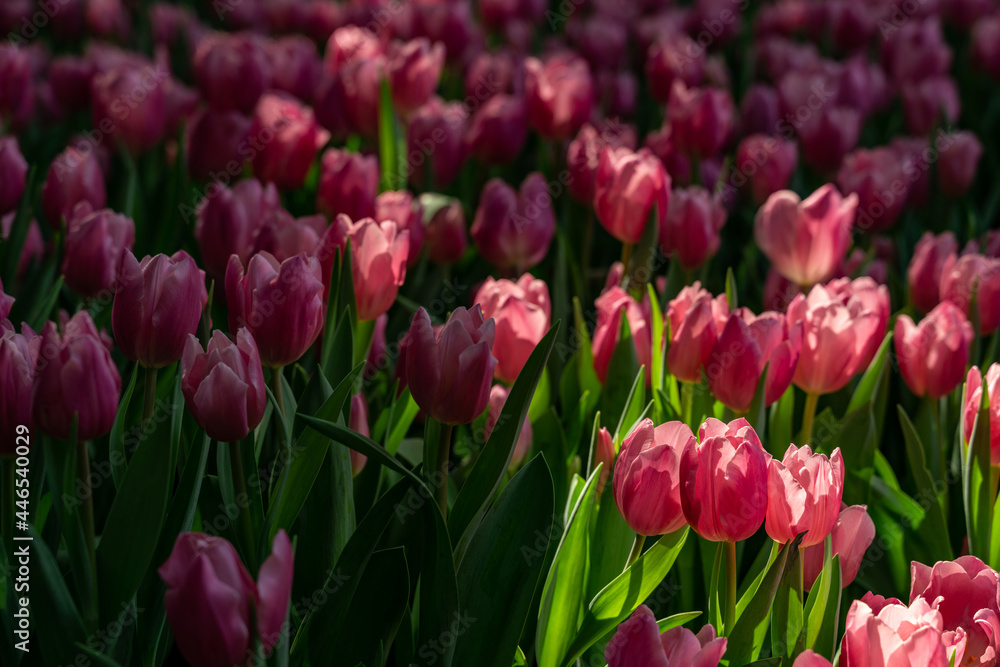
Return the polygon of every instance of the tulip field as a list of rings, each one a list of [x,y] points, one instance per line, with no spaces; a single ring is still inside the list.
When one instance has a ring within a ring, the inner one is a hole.
[[[1000,0],[0,0],[0,667],[1000,667]]]

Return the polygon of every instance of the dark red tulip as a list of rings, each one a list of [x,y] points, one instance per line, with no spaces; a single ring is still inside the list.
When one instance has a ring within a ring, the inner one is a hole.
[[[237,177],[243,173],[244,164],[252,152],[256,152],[252,145],[250,131],[252,119],[235,110],[221,112],[207,108],[196,114],[188,127],[187,136],[185,144],[189,174],[194,180],[203,181],[215,180],[224,181]],[[260,137],[256,141],[260,145]]]
[[[386,75],[389,83],[395,110],[404,117],[427,102],[438,86],[444,64],[445,52],[444,45],[439,42],[432,44],[426,38],[419,38],[403,43],[393,43],[387,52]]]
[[[265,220],[281,207],[277,191],[273,184],[263,186],[255,179],[247,179],[239,182],[231,189],[221,186],[199,204],[195,231],[204,264],[209,273],[218,281],[223,280],[230,255],[236,254],[242,263],[248,262],[255,245],[257,235]]]
[[[466,133],[466,140],[472,155],[478,160],[486,165],[505,164],[513,160],[521,151],[527,137],[527,113],[524,98],[507,95],[495,95],[474,112]]]
[[[261,148],[253,153],[252,163],[255,175],[263,182],[274,182],[281,190],[295,190],[302,186],[318,152],[329,136],[318,124],[311,109],[287,94],[267,93],[258,100],[249,135],[260,140]]]
[[[468,108],[463,104],[456,102],[445,103],[439,98],[433,97],[410,115],[407,136],[408,145],[407,164],[410,170],[410,183],[419,188],[431,183],[436,187],[446,187],[452,183],[461,170],[467,151],[464,136],[468,120]]]
[[[95,211],[104,208],[106,203],[105,179],[94,149],[82,150],[74,146],[69,146],[55,159],[50,167],[46,181],[42,189],[42,207],[47,221],[53,229],[59,229],[65,219],[69,219],[75,206],[86,200]]]
[[[78,214],[71,220],[66,238],[66,249],[62,266],[62,272],[67,286],[82,297],[91,298],[98,296],[102,291],[115,288],[123,251],[132,249],[135,233],[134,223],[130,218],[107,209],[90,213],[88,204],[81,204],[77,210]]]
[[[473,241],[480,254],[489,262],[500,270],[519,274],[538,264],[546,255],[555,232],[555,220],[550,192],[544,178],[539,172],[533,172],[526,177],[518,192],[499,178],[490,179],[484,188],[471,230]]]
[[[342,213],[354,220],[375,216],[375,200],[378,193],[380,175],[378,161],[374,156],[366,156],[331,147],[322,154],[319,182],[317,189],[317,209],[331,219]]]
[[[586,61],[571,52],[561,52],[545,59],[528,58],[525,64],[526,76],[526,94],[528,114],[532,125],[543,137],[554,139],[569,139],[592,115],[595,96],[593,79]]]
[[[271,82],[271,71],[267,56],[256,37],[245,34],[215,33],[201,40],[194,55],[193,64],[196,79],[202,94],[211,106],[219,111],[236,110],[246,113],[251,112],[262,94],[267,90]]]

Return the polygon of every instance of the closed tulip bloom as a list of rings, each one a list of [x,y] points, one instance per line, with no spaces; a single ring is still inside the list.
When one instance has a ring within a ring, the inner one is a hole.
[[[994,363],[988,369],[985,378],[986,386],[989,399],[989,435],[991,446],[991,461],[993,466],[1000,466],[1000,364]],[[965,396],[965,403],[963,407],[963,434],[966,444],[970,441],[977,416],[982,402],[983,376],[978,366],[973,366],[969,371],[966,377]],[[988,427],[985,425],[979,425],[980,430]]]
[[[537,265],[546,255],[555,232],[555,220],[550,192],[544,177],[539,172],[533,172],[524,179],[518,192],[499,178],[492,179],[485,184],[471,229],[472,240],[482,257],[501,271],[519,274]]]
[[[16,333],[8,322],[0,322],[0,433],[8,434],[0,444],[0,455],[12,457],[15,453],[15,435],[17,426],[22,425],[32,428],[33,385],[37,360],[41,339],[26,327],[22,327],[23,333]],[[1,305],[0,314],[4,314]]]
[[[760,206],[773,194],[787,187],[798,163],[798,148],[796,143],[780,137],[772,137],[762,134],[754,134],[743,139],[738,146],[735,165],[736,172],[746,179],[754,202]]]
[[[708,87],[702,88],[689,88],[680,81],[675,81],[671,89],[667,109],[667,115],[676,133],[677,148],[683,153],[703,157],[709,157],[718,153],[728,140],[732,132],[734,111],[732,100],[727,90]]]
[[[651,305],[647,294],[640,303],[617,284],[604,290],[595,302],[597,321],[592,341],[592,347],[595,371],[600,381],[605,382],[614,351],[619,342],[622,325],[621,318],[623,310],[626,317],[638,364],[646,368],[646,385],[650,386],[651,378],[652,340]]]
[[[520,154],[527,137],[528,123],[526,104],[523,97],[503,94],[492,97],[474,112],[467,128],[465,137],[470,153],[479,161],[487,166],[507,164]]]
[[[636,136],[634,127],[609,121],[596,126],[589,123],[583,125],[575,138],[570,142],[567,152],[567,165],[571,178],[567,185],[570,192],[577,200],[588,205],[593,205],[596,182],[596,175],[602,152],[606,146],[614,148],[622,146],[634,150],[636,145]]]
[[[255,37],[246,34],[214,33],[201,40],[193,57],[194,74],[201,92],[211,107],[219,111],[237,110],[246,113],[251,112],[261,96],[270,86],[271,74],[267,55]]]
[[[832,554],[839,556],[841,576],[841,588],[845,588],[853,582],[859,571],[867,549],[873,541],[876,533],[874,523],[868,514],[866,505],[845,506],[841,508],[831,533]],[[802,549],[804,585],[806,590],[810,590],[821,572],[824,564],[825,552],[825,543],[821,543]]]
[[[705,62],[705,50],[688,35],[681,33],[661,37],[650,46],[646,57],[645,68],[650,93],[658,102],[668,103],[674,81],[682,81],[685,86],[692,87],[699,85],[704,78]]]
[[[987,72],[994,79],[1000,79],[1000,16],[994,15],[982,16],[972,27],[971,36],[971,58],[978,68]]]
[[[484,318],[493,318],[495,325],[495,341],[491,351],[497,360],[494,377],[511,385],[519,374],[531,353],[549,329],[551,308],[548,288],[545,282],[526,273],[515,282],[507,279],[496,280],[489,276],[475,295],[473,302],[481,307]]]
[[[0,116],[13,120],[17,127],[27,123],[34,108],[34,92],[31,56],[30,50],[11,42],[0,46]]]
[[[117,413],[121,384],[119,373],[92,320],[86,311],[81,311],[65,324],[61,337],[54,322],[47,322],[43,329],[33,389],[33,419],[36,426],[49,436],[59,440],[69,440],[75,414],[77,421],[76,438],[81,442],[103,436],[111,430]]]
[[[304,106],[288,94],[268,93],[259,98],[250,131],[250,137],[271,137],[270,141],[261,141],[262,148],[254,152],[252,163],[255,175],[263,182],[274,182],[281,190],[295,190],[302,186],[319,148],[326,143],[329,134],[319,126],[310,107]]]
[[[682,508],[687,521],[702,538],[711,541],[738,542],[747,539],[755,533],[764,521],[768,503],[768,461],[770,457],[764,450],[756,433],[745,419],[738,419],[727,424],[710,418],[699,427],[699,443],[684,450],[680,464]]]
[[[332,270],[336,247],[345,252],[348,238],[351,244],[352,260],[352,275],[359,320],[374,320],[387,311],[394,302],[405,278],[407,257],[409,251],[408,232],[400,229],[394,221],[377,223],[369,217],[353,223],[346,215],[339,215],[328,229],[322,243],[323,275],[324,284]]]
[[[418,108],[428,100],[438,86],[445,61],[445,49],[443,44],[439,42],[432,43],[426,38],[419,38],[406,42],[391,45],[387,54],[386,74],[389,84],[395,110],[404,117]]]
[[[152,64],[142,67],[136,65],[124,64],[105,72],[96,74],[92,80],[91,89],[91,109],[95,127],[101,128],[110,123],[111,131],[107,134],[115,141],[121,141],[134,156],[145,152],[160,142],[167,127],[165,86],[164,79],[167,75]]]
[[[610,433],[606,427],[601,427],[598,431],[594,444],[594,461],[592,470],[594,470],[598,464],[603,464],[596,491],[598,498],[603,494],[608,479],[610,478],[616,458],[615,443]]]
[[[827,290],[853,313],[868,311],[876,314],[876,326],[874,334],[869,338],[867,346],[861,360],[861,368],[866,370],[874,358],[888,331],[888,325],[891,314],[890,298],[888,288],[869,276],[862,276],[853,280],[847,277],[838,278],[826,284]]]
[[[594,206],[598,218],[611,235],[624,243],[636,243],[640,240],[654,206],[657,211],[657,222],[662,226],[668,210],[671,181],[662,164],[647,148],[635,152],[625,147],[614,148],[606,147],[601,156],[596,174]]]
[[[263,365],[272,368],[281,368],[299,359],[317,339],[324,325],[325,312],[321,263],[316,257],[301,254],[280,263],[268,252],[260,252],[251,258],[244,274],[244,267],[237,257],[231,257],[226,272],[225,285],[231,332],[246,327],[254,337]]]
[[[102,291],[112,288],[118,275],[119,266],[123,251],[132,249],[135,233],[134,223],[130,218],[106,209],[73,218],[66,239],[66,250],[62,266],[62,271],[67,286],[79,295],[86,298],[96,297]],[[90,205],[83,205],[84,210]]]
[[[952,125],[958,121],[961,109],[961,103],[956,82],[949,76],[926,77],[916,82],[904,84],[902,88],[903,107],[908,130],[911,134],[924,136],[930,134],[937,125]]]
[[[946,301],[935,307],[917,326],[907,314],[901,315],[896,321],[893,339],[901,374],[908,387],[917,396],[928,396],[934,400],[948,395],[962,382],[969,357],[969,349],[974,336],[973,328],[960,308]]]
[[[498,383],[491,388],[488,402],[486,419],[483,436],[487,443],[499,419],[504,405],[509,395],[510,389]],[[531,449],[533,434],[530,421],[526,415],[507,469],[514,470],[520,467],[527,457]]]
[[[916,246],[907,271],[910,302],[921,312],[928,312],[940,302],[940,284],[943,267],[947,258],[957,253],[959,247],[953,233],[947,231],[935,237],[931,232],[924,232]]]
[[[42,189],[42,207],[46,220],[53,229],[58,230],[64,219],[68,220],[77,204],[84,201],[88,202],[94,211],[104,208],[106,203],[105,178],[94,150],[84,151],[72,144],[57,156],[50,167],[46,181]]]
[[[846,156],[837,175],[837,184],[842,192],[856,195],[858,199],[856,227],[863,231],[885,231],[895,225],[907,202],[907,181],[895,150],[888,147],[871,149],[859,149]]]
[[[694,435],[687,425],[679,421],[673,421],[654,427],[652,420],[646,418],[641,421],[623,441],[613,477],[613,488],[616,505],[630,528],[638,534],[648,536],[672,533],[687,524],[681,502],[681,462],[683,457],[696,446]]]
[[[377,158],[330,147],[322,154],[320,174],[317,190],[317,210],[332,219],[342,213],[354,220],[375,216],[375,200],[378,193],[379,175],[379,167]]]
[[[345,65],[352,61],[367,59],[383,53],[383,47],[377,36],[372,31],[356,25],[345,25],[334,30],[327,41],[323,63],[323,68],[332,73],[337,73]]]
[[[269,60],[273,88],[289,93],[307,103],[311,103],[316,79],[320,73],[320,62],[315,43],[304,35],[294,34],[268,40],[263,47]]]
[[[832,530],[839,516],[844,484],[844,462],[839,448],[835,449],[830,457],[819,453],[814,454],[808,445],[797,447],[791,443],[782,460],[772,458],[768,463],[768,504],[765,522],[765,529],[771,538],[780,543],[792,542],[800,533],[806,533],[800,546],[807,547],[823,543]]]
[[[412,170],[410,181],[413,185],[421,188],[431,183],[436,187],[444,188],[451,184],[460,172],[466,157],[467,151],[464,134],[468,123],[469,111],[465,105],[457,102],[445,102],[435,96],[409,115],[407,166]]]
[[[279,263],[301,253],[314,254],[327,228],[326,218],[320,214],[295,218],[285,210],[280,208],[271,212],[265,219],[258,233],[252,254],[262,251],[272,254]]]
[[[181,367],[181,388],[189,411],[208,436],[220,442],[236,442],[246,437],[260,422],[264,413],[267,399],[261,362],[254,339],[245,328],[240,328],[234,343],[221,331],[215,330],[205,351],[195,336],[189,335],[183,351]]]
[[[698,186],[674,189],[670,198],[667,213],[660,228],[659,240],[661,248],[665,254],[675,256],[684,270],[691,271],[699,267],[714,256],[718,250],[720,242],[719,233],[726,221],[727,213],[720,201],[706,190]]]
[[[799,654],[791,667],[832,667],[831,662],[821,655],[811,650],[806,650]]]
[[[974,180],[979,162],[983,152],[982,144],[973,132],[959,131],[945,136],[942,141],[950,141],[949,149],[940,151],[940,158],[937,171],[939,183],[942,193],[951,198],[961,198],[968,192]]]
[[[252,119],[235,110],[219,112],[208,108],[194,116],[188,128],[186,140],[186,150],[188,171],[192,178],[199,181],[214,180],[212,176],[225,173],[242,172],[242,166],[247,156]]]
[[[17,139],[11,136],[0,137],[0,214],[5,214],[16,209],[24,193],[26,176],[28,169],[27,163],[19,149]]]
[[[377,137],[381,86],[385,76],[386,57],[380,54],[371,58],[351,61],[342,68],[339,74],[340,91],[350,124],[356,132],[373,139]]]
[[[210,275],[221,281],[224,277],[230,256],[236,254],[243,263],[249,261],[260,229],[266,219],[281,207],[277,191],[273,184],[263,185],[255,179],[240,180],[232,189],[220,185],[213,197],[206,197],[198,206],[195,233],[200,249],[203,262]]]
[[[609,667],[677,667],[683,665],[694,667],[717,667],[726,651],[728,639],[724,637],[716,637],[714,627],[707,624],[696,634],[682,625],[661,633],[653,612],[644,604],[638,607],[628,620],[618,625],[616,632],[605,648],[604,655]]]
[[[972,321],[978,317],[979,334],[987,335],[1000,328],[1000,259],[988,258],[978,254],[968,254],[957,258],[952,254],[946,259],[941,269],[939,289],[941,299],[953,302],[963,310]],[[973,312],[973,304],[978,304],[978,308]]]
[[[863,120],[861,112],[854,108],[839,106],[823,107],[814,113],[804,122],[796,126],[796,131],[800,140],[804,162],[817,169],[826,172],[833,172],[849,152],[857,146]]]
[[[881,61],[887,73],[893,80],[898,82],[919,80],[929,76],[944,74],[948,71],[952,62],[952,52],[944,38],[940,17],[934,16],[907,22],[897,31],[887,36],[881,47]]]
[[[412,194],[404,190],[383,192],[378,195],[375,201],[375,213],[374,218],[378,223],[389,221],[395,222],[399,231],[407,231],[409,246],[407,260],[407,266],[412,268],[418,262],[423,248],[426,232],[423,221],[423,208],[419,200],[415,199]]]
[[[468,247],[467,232],[464,210],[460,201],[452,200],[437,210],[428,222],[426,229],[426,243],[430,261],[436,264],[446,265],[458,262],[464,255]]]
[[[667,314],[670,336],[667,352],[667,363],[670,373],[682,382],[701,383],[701,371],[710,358],[718,336],[722,332],[729,314],[729,308],[726,296],[722,294],[715,298],[696,281],[693,285],[685,287],[668,305]]]
[[[496,361],[491,352],[495,337],[495,325],[492,319],[483,319],[481,308],[477,306],[470,310],[460,307],[454,310],[443,327],[435,331],[425,310],[421,307],[414,317],[403,345],[407,378],[412,380],[408,385],[415,402],[428,415],[444,424],[459,424],[470,423],[486,409]]]
[[[179,535],[169,558],[157,571],[167,588],[164,600],[167,618],[180,652],[193,667],[226,667],[243,664],[253,652],[256,636],[267,656],[279,640],[288,609],[292,589],[294,562],[290,540],[284,530],[279,530],[272,544],[272,553],[262,564],[255,583],[232,545],[223,538],[199,533],[183,533]]]
[[[593,79],[586,61],[570,51],[563,51],[547,58],[543,61],[532,57],[525,61],[527,109],[532,126],[544,137],[555,139],[569,139],[590,117],[593,110],[595,95]]]
[[[773,194],[758,212],[754,224],[754,236],[762,251],[783,276],[804,287],[828,280],[836,271],[851,244],[851,232],[858,200],[854,193],[844,199],[833,185],[826,184],[803,201],[795,193],[785,190]]]

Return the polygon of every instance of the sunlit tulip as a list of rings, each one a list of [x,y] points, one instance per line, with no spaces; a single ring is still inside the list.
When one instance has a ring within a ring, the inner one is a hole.
[[[808,444],[801,447],[789,445],[782,460],[772,458],[768,463],[768,505],[765,523],[765,529],[771,538],[780,543],[792,542],[800,533],[806,533],[800,546],[807,547],[822,543],[831,532],[839,516],[845,476],[844,462],[839,448],[835,449],[830,457],[819,453],[814,454]]]
[[[867,549],[873,541],[876,533],[874,524],[864,505],[842,506],[831,533],[832,555],[838,555],[841,574],[841,587],[845,588],[853,582],[859,571]],[[825,555],[825,543],[820,543],[802,550],[804,584],[805,590],[810,590],[818,577],[823,567]]]
[[[647,148],[634,152],[625,146],[616,148],[606,147],[599,160],[595,183],[594,207],[598,218],[611,235],[624,243],[637,243],[641,238],[654,206],[657,212],[657,222],[662,225],[667,213],[669,203],[671,180],[660,161]]]
[[[635,129],[630,126],[609,122],[595,126],[588,123],[583,125],[577,135],[569,144],[566,159],[570,177],[567,188],[575,198],[588,205],[593,204],[596,184],[596,175],[601,155],[605,147],[616,148],[622,146],[634,150],[636,145]]]
[[[964,379],[971,344],[974,337],[973,329],[962,311],[951,302],[945,301],[934,308],[917,326],[907,314],[900,315],[896,321],[893,339],[900,372],[907,385],[915,395],[938,399],[951,393]]]
[[[395,222],[400,232],[407,232],[409,246],[408,247],[407,265],[412,268],[420,258],[425,238],[425,229],[423,221],[423,209],[419,200],[415,200],[412,194],[404,190],[398,191],[386,191],[379,194],[375,201],[375,212],[374,219],[380,223],[388,221]]]
[[[595,97],[593,80],[587,62],[571,51],[562,51],[543,60],[528,58],[525,64],[526,78],[526,92],[528,113],[532,126],[544,137],[555,139],[568,139],[591,117]]]
[[[627,321],[638,364],[646,368],[646,385],[650,384],[652,369],[652,325],[651,305],[647,294],[641,302],[637,301],[616,283],[604,291],[595,302],[597,321],[592,341],[595,372],[602,383],[606,381],[613,353],[619,342],[622,326],[621,318],[623,310]]]
[[[605,647],[604,657],[610,667],[673,667],[683,665],[695,667],[717,667],[726,651],[728,639],[724,637],[717,638],[713,626],[707,624],[696,634],[682,625],[661,633],[653,612],[644,604],[639,606],[629,619],[618,626],[615,634]]]
[[[718,336],[724,328],[729,312],[728,302],[724,293],[715,298],[696,281],[693,285],[683,288],[675,298],[668,303],[667,314],[670,336],[667,352],[667,365],[671,373],[681,382],[700,383],[702,370],[710,358]]]
[[[728,90],[709,87],[699,88],[689,88],[680,81],[675,81],[671,89],[667,109],[667,115],[675,132],[678,149],[685,154],[705,158],[716,154],[727,142],[732,132],[734,111],[733,103]]]
[[[319,148],[326,143],[329,134],[319,126],[311,109],[303,105],[289,94],[267,93],[259,98],[255,110],[249,136],[258,138],[261,148],[253,152],[252,164],[255,176],[263,182],[273,182],[281,190],[295,190],[303,185]]]
[[[944,262],[941,268],[939,287],[941,300],[951,301],[965,312],[969,319],[977,323],[980,335],[988,335],[1000,328],[1000,259],[989,258],[978,254],[969,254],[959,257],[950,255]],[[978,307],[973,311],[974,304]]]
[[[993,466],[1000,466],[1000,364],[994,363],[988,369],[985,376],[986,388],[989,400],[989,425],[980,424],[979,429],[988,429],[991,448],[991,461]],[[963,407],[963,433],[965,442],[970,442],[974,425],[982,402],[983,376],[978,366],[973,366],[969,371],[966,377],[965,396],[965,403]]]
[[[405,43],[398,43],[391,45],[387,53],[386,74],[389,84],[395,110],[404,116],[418,108],[428,100],[438,85],[444,64],[445,54],[444,45],[439,42],[432,44],[425,38],[418,38]]]
[[[473,302],[481,307],[484,318],[492,318],[495,323],[495,341],[492,348],[493,355],[497,360],[494,377],[511,385],[517,377],[531,353],[549,329],[551,308],[548,288],[545,282],[525,273],[516,282],[505,279],[498,280],[488,277],[475,295]]]

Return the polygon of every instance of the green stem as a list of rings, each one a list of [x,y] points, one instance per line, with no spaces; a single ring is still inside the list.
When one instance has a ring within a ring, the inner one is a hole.
[[[694,385],[693,383],[685,382],[681,382],[682,406],[682,416],[684,423],[690,426],[692,425],[693,411]]]
[[[939,469],[934,477],[937,479],[945,479],[946,461],[944,449],[944,441],[941,430],[941,417],[938,402],[931,398],[928,401],[931,415],[933,434],[933,446],[937,454],[936,461],[936,465]]]
[[[15,458],[1,458],[2,467],[3,490],[0,511],[2,515],[2,537],[5,553],[9,554],[12,546],[13,525],[16,508],[15,481],[16,466]]]
[[[819,394],[807,393],[803,414],[801,437],[800,445],[812,444],[813,425],[819,398]]]
[[[737,572],[736,571],[736,546],[735,542],[729,542],[725,542],[726,560],[727,589],[726,594],[726,606],[725,629],[727,635],[731,634],[734,628],[736,619]]]
[[[623,571],[628,569],[630,567],[638,560],[641,555],[646,536],[637,533],[634,539],[632,547]]]
[[[142,420],[144,426],[152,416],[154,411],[155,405],[157,385],[157,368],[147,367],[144,371],[144,394]]]
[[[719,541],[714,560],[711,574],[709,596],[709,622],[715,627],[717,635],[722,635],[725,629],[722,623],[722,616],[719,606],[719,597],[718,593],[719,583],[724,547],[724,543]]]
[[[624,243],[622,251],[623,277],[623,284],[627,284],[628,278],[630,274],[629,269],[633,247],[633,244],[629,243]]]
[[[241,537],[245,550],[244,554],[247,559],[255,560],[255,550],[256,546],[249,505],[249,496],[247,492],[246,481],[243,468],[239,441],[228,442],[233,488],[237,506]],[[255,563],[247,562],[252,572],[255,568]]]
[[[90,473],[89,452],[86,440],[77,442],[77,458],[76,465],[77,469],[78,487],[84,490],[85,495],[83,505],[83,525],[84,533],[91,571],[91,579],[92,585],[90,593],[91,616],[95,623],[98,617],[98,598],[96,564],[95,527],[93,500],[93,492],[90,482]]]
[[[450,424],[441,424],[439,433],[438,450],[438,470],[440,474],[436,490],[437,500],[443,518],[447,519],[448,503],[448,477],[450,457],[451,441],[453,426]]]

